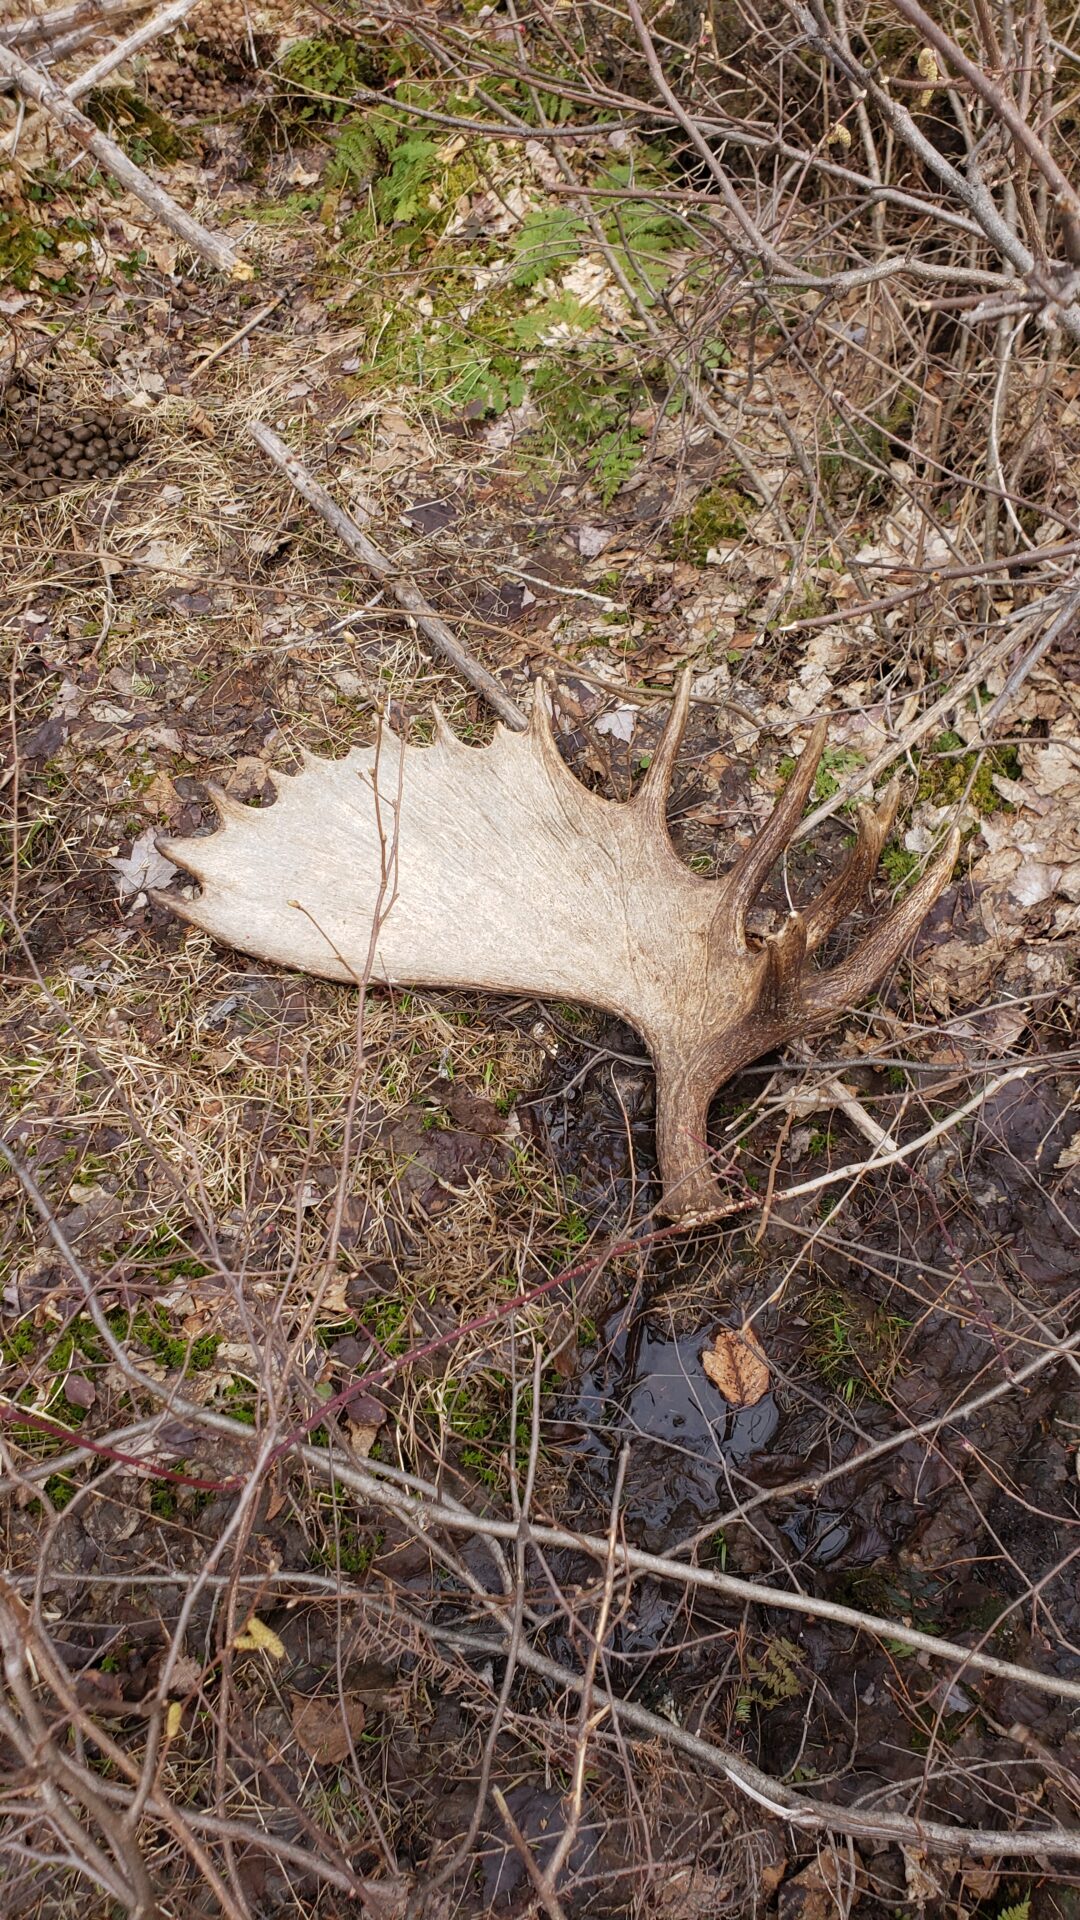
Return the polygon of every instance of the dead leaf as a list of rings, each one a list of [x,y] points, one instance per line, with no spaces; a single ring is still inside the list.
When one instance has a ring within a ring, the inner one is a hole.
[[[292,1726],[296,1739],[307,1754],[319,1764],[331,1765],[340,1764],[349,1756],[350,1746],[363,1731],[366,1720],[366,1712],[363,1704],[352,1696],[324,1695],[308,1697],[294,1692],[291,1696]]]
[[[63,1391],[65,1399],[72,1405],[88,1411],[95,1405],[97,1396],[94,1386],[82,1373],[69,1373],[64,1382]]]
[[[135,840],[129,854],[124,857],[111,859],[109,863],[118,874],[119,894],[122,902],[147,890],[166,887],[176,875],[178,868],[158,850],[155,829],[149,828]]]
[[[203,1673],[203,1665],[196,1657],[182,1652],[173,1663],[169,1678],[169,1694],[183,1696],[193,1691],[200,1681]]]
[[[353,1451],[361,1458],[367,1459],[379,1435],[380,1427],[366,1422],[357,1422],[350,1420],[348,1426],[350,1443]]]
[[[600,716],[595,723],[595,728],[598,733],[605,734],[616,740],[627,744],[632,740],[638,714],[632,706],[621,704],[610,711]]]
[[[751,1326],[745,1322],[742,1328],[721,1328],[715,1336],[712,1346],[702,1351],[701,1360],[706,1375],[735,1410],[756,1405],[770,1389],[770,1375],[765,1353]]]
[[[823,1847],[814,1861],[780,1887],[778,1907],[781,1920],[835,1920],[838,1914],[847,1910],[851,1891],[865,1883],[865,1873],[856,1854],[853,1873],[851,1858],[830,1847]]]
[[[1061,1150],[1055,1162],[1055,1170],[1063,1172],[1071,1170],[1080,1165],[1080,1132],[1077,1132]]]

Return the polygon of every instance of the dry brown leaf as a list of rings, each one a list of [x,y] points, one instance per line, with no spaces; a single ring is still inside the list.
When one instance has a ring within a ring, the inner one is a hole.
[[[348,1695],[341,1697],[334,1695],[309,1696],[293,1693],[291,1697],[292,1726],[295,1737],[306,1753],[318,1764],[332,1765],[341,1763],[349,1756],[350,1746],[363,1731],[366,1719],[365,1708],[360,1701]]]
[[[357,1422],[350,1419],[348,1423],[349,1438],[352,1449],[357,1456],[364,1459],[368,1458],[380,1431],[381,1425],[368,1422]]]
[[[865,1883],[865,1874],[857,1854],[852,1858],[832,1847],[824,1846],[812,1862],[780,1887],[778,1906],[780,1920],[835,1920],[838,1914],[847,1910],[851,1893]]]
[[[756,1405],[770,1388],[770,1373],[765,1353],[751,1326],[746,1322],[741,1328],[721,1328],[715,1335],[712,1346],[702,1351],[701,1360],[705,1373],[733,1408],[737,1409]]]

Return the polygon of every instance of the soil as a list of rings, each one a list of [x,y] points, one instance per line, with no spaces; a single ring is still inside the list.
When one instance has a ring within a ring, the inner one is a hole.
[[[95,117],[248,248],[259,278],[227,284],[38,148],[4,191],[14,357],[0,424],[10,701],[0,1204],[0,1493],[3,1521],[0,1853],[11,1920],[138,1911],[128,1840],[150,1872],[159,1917],[629,1916],[636,1920],[915,1914],[934,1920],[1074,1920],[1080,1845],[1042,1852],[1030,1834],[1078,1827],[1080,1400],[1074,1352],[1080,1224],[1075,993],[1080,877],[1076,649],[1066,634],[981,731],[1023,643],[978,662],[1042,602],[1022,565],[986,590],[981,389],[949,328],[926,325],[924,410],[889,414],[855,445],[841,403],[870,408],[891,354],[906,393],[909,339],[888,301],[812,326],[801,305],[714,311],[722,256],[643,223],[642,258],[667,280],[646,311],[675,339],[691,289],[722,434],[684,394],[553,186],[541,141],[425,139],[423,112],[399,128],[386,48],[446,87],[409,23],[341,30],[281,7],[185,27]],[[659,1216],[653,1068],[639,1034],[589,1007],[398,987],[359,993],[268,966],[185,928],[167,902],[182,882],[156,842],[215,830],[220,796],[272,809],[275,773],[394,730],[423,745],[437,700],[470,747],[491,739],[492,717],[259,456],[246,429],[271,419],[524,707],[539,676],[572,773],[613,802],[636,791],[686,665],[695,694],[668,807],[675,852],[698,873],[722,873],[768,817],[819,710],[832,724],[806,830],[773,871],[748,925],[758,943],[825,887],[852,845],[852,793],[885,747],[904,778],[900,818],[867,897],[817,959],[839,965],[957,821],[964,845],[950,885],[876,995],[719,1089],[704,1143],[732,1207],[715,1225],[677,1232]],[[1080,500],[1073,375],[1035,329],[1018,341],[1001,431],[1027,538],[1057,539]],[[733,1405],[702,1356],[748,1327],[761,1347],[765,1390]],[[682,210],[705,184],[633,133],[635,159]],[[925,1834],[925,1822],[1023,1838],[1014,1855]],[[617,145],[582,133],[600,204]],[[919,597],[871,618],[861,604],[916,580]],[[819,207],[791,207],[792,230],[816,245]],[[767,501],[775,494],[798,533],[796,563]],[[557,249],[535,277],[522,231]],[[148,1790],[130,1837],[120,1818],[144,1775]],[[735,460],[742,432],[768,482]],[[823,1821],[784,1817],[790,1792]]]

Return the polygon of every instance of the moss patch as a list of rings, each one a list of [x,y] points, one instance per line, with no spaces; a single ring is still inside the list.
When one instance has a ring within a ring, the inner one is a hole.
[[[188,156],[192,150],[190,144],[170,121],[149,104],[135,89],[121,86],[94,90],[86,98],[83,109],[99,130],[109,135],[137,165],[144,165],[148,162],[169,163]]]
[[[705,566],[710,551],[720,543],[740,538],[745,534],[749,518],[755,510],[756,504],[751,497],[730,481],[702,493],[688,513],[672,521],[671,540],[673,557],[700,566]]]
[[[932,751],[934,758],[924,757],[920,762],[917,797],[942,807],[957,804],[967,795],[967,804],[980,814],[988,814],[1000,810],[1011,810],[994,788],[993,780],[995,773],[1011,779],[1020,778],[1021,766],[1016,748],[1005,747],[966,751],[961,737],[953,731],[945,731],[934,740]]]
[[[809,1331],[808,1355],[814,1368],[827,1385],[850,1405],[867,1396],[885,1400],[890,1382],[901,1365],[902,1344],[909,1322],[838,1287],[817,1288],[802,1307]]]

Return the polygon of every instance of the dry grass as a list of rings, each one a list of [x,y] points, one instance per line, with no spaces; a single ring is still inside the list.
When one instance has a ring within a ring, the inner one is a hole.
[[[1074,1252],[1077,674],[1072,634],[1018,675],[1072,587],[1080,475],[1067,298],[1006,277],[1000,253],[887,122],[888,101],[845,93],[837,49],[876,47],[897,99],[918,100],[917,37],[873,9],[796,47],[787,15],[653,21],[678,111],[658,96],[631,9],[424,17],[378,6],[364,22],[262,14],[384,67],[303,91],[284,52],[162,178],[240,240],[259,277],[246,289],[180,267],[129,206],[58,174],[38,130],[5,180],[6,207],[87,218],[100,252],[4,306],[18,378],[7,407],[116,410],[134,423],[137,457],[112,479],[33,507],[8,497],[0,549],[10,650],[9,858],[0,1061],[7,1097],[2,1212],[0,1837],[11,1916],[402,1915],[527,1911],[667,1916],[892,1908],[1058,1920],[1079,1855],[1068,1712],[1076,1697]],[[743,1075],[713,1113],[713,1144],[744,1218],[697,1237],[655,1232],[650,1078],[636,1037],[582,1010],[414,992],[351,994],[219,950],[143,896],[121,900],[113,867],[146,833],[208,830],[214,781],[255,804],[303,749],[339,753],[387,722],[422,742],[437,699],[465,739],[483,742],[491,720],[263,461],[245,428],[266,419],[397,556],[473,653],[523,701],[535,670],[552,688],[564,752],[584,780],[622,797],[648,759],[678,667],[693,665],[696,701],[672,809],[677,844],[695,865],[721,861],[761,823],[817,710],[833,714],[833,760],[762,921],[816,888],[848,834],[843,802],[883,756],[908,773],[907,807],[880,893],[905,887],[951,818],[966,835],[957,881],[910,965],[807,1055]],[[1008,174],[996,115],[944,86],[916,113],[948,157],[981,139],[985,178],[1018,237],[1060,252],[1036,165]],[[700,1343],[745,1316],[765,1344],[773,1391],[760,1414],[705,1402]],[[1072,166],[1074,87],[1062,60],[1052,126],[1027,98],[1028,119]],[[933,1143],[883,1172],[870,1168],[865,1123]],[[533,280],[514,237],[573,222]],[[386,62],[419,83],[410,121],[387,106]],[[433,139],[411,213],[401,139]],[[341,158],[371,124],[386,133],[368,178]],[[971,307],[1009,294],[1023,309],[971,324]],[[967,1113],[974,1095],[1019,1066],[1032,1072]],[[1038,6],[1013,25],[1042,46]]]

